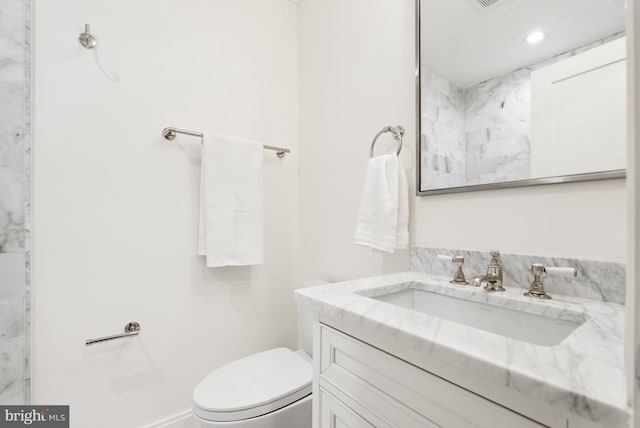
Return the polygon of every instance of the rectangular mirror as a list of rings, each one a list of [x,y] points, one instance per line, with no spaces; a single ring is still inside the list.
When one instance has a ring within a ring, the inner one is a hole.
[[[418,194],[423,195],[625,177],[626,159],[626,65],[625,0],[416,0],[417,62]]]

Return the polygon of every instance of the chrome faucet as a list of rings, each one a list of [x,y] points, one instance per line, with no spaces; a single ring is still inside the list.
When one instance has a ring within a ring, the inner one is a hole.
[[[491,292],[498,291],[505,291],[505,289],[502,284],[503,284],[503,272],[502,267],[499,256],[500,256],[499,251],[490,251],[491,259],[487,269],[487,274],[481,278],[480,283],[486,283],[484,289]]]

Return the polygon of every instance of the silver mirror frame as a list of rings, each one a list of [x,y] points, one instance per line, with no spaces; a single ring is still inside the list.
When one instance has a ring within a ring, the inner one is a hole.
[[[601,180],[626,178],[626,170],[624,169],[570,175],[536,178],[495,183],[473,185],[427,190],[421,190],[422,157],[421,156],[421,127],[422,123],[421,118],[421,8],[421,0],[415,0],[415,56],[416,60],[415,81],[416,107],[416,196],[423,196],[500,189],[566,183]]]

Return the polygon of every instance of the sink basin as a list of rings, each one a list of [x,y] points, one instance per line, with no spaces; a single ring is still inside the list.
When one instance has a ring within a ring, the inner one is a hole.
[[[406,289],[393,293],[370,297],[376,300],[431,315],[503,336],[541,346],[554,346],[560,343],[586,320],[575,312],[571,318],[578,321],[557,318],[547,315],[540,315],[493,305],[435,293],[418,289]],[[569,315],[565,309],[564,316]]]

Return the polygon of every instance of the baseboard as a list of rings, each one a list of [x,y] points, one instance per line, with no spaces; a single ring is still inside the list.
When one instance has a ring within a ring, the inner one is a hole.
[[[145,426],[141,428],[195,428],[195,422],[193,418],[191,408],[184,411],[149,425]]]

